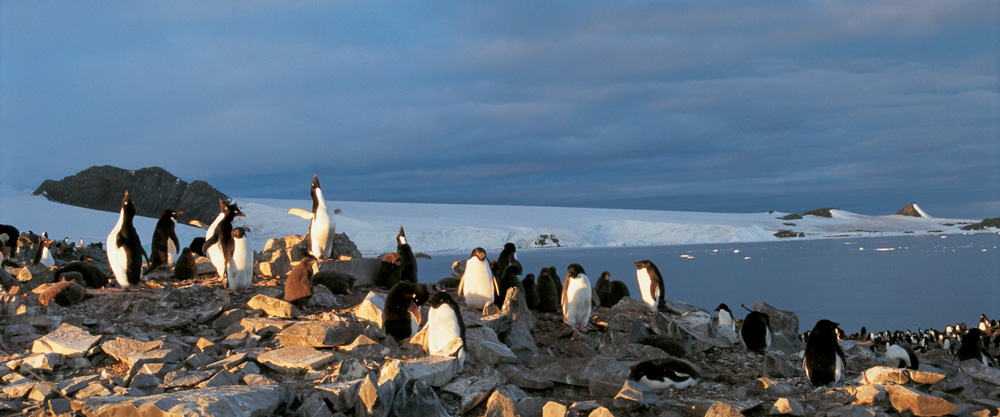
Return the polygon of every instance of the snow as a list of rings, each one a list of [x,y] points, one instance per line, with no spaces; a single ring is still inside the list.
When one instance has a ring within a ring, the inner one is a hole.
[[[461,205],[328,201],[327,206],[343,210],[337,217],[337,232],[346,232],[366,257],[395,250],[395,236],[400,225],[404,226],[409,241],[416,251],[425,253],[467,251],[477,247],[497,251],[507,242],[513,242],[519,247],[555,246],[549,241],[547,245],[537,244],[541,235],[555,236],[562,247],[604,247],[776,241],[775,233],[782,229],[805,233],[806,239],[927,234],[963,233],[959,227],[979,220],[930,218],[891,215],[867,216],[840,210],[832,210],[832,218],[809,216],[796,220],[780,220],[788,213],[708,213],[667,211],[517,206]],[[0,184],[0,223],[13,225],[24,231],[47,232],[54,237],[82,238],[88,242],[102,242],[117,220],[118,214],[54,203],[41,196],[32,196],[28,190],[18,190]],[[311,199],[288,200],[237,198],[236,202],[247,216],[235,219],[235,226],[249,226],[251,242],[255,250],[261,250],[268,239],[295,234],[305,235],[310,221],[286,213],[289,208],[311,207]],[[148,246],[156,222],[156,218],[137,217],[134,224]],[[192,238],[205,235],[203,229],[178,224],[178,235],[184,247]]]

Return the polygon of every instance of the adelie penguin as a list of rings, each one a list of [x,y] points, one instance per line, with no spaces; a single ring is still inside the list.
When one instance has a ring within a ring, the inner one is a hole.
[[[807,376],[815,387],[842,381],[845,377],[846,361],[845,353],[840,346],[837,334],[837,323],[822,318],[815,325],[809,335],[804,354],[803,367]]]
[[[305,219],[310,220],[309,232],[310,238],[310,253],[318,259],[323,260],[329,258],[332,250],[336,227],[336,214],[340,213],[339,209],[334,209],[334,216],[330,216],[326,204],[317,175],[314,174],[311,186],[312,208],[311,212],[302,209],[296,208],[289,209],[286,213],[295,215]]]
[[[988,366],[996,366],[994,359],[987,350],[984,340],[984,333],[978,328],[967,329],[967,332],[961,337],[961,341],[955,356],[959,361],[974,360]]]
[[[610,272],[604,271],[599,278],[595,285],[595,289],[598,295],[601,307],[609,308],[614,306],[623,298],[630,295],[627,285],[623,282],[619,280],[610,281]]]
[[[586,327],[589,322],[592,305],[592,292],[589,279],[581,265],[574,263],[568,266],[561,299],[564,322],[574,330],[582,332],[587,332]]]
[[[494,300],[499,291],[498,283],[492,272],[484,249],[477,247],[472,252],[467,260],[465,269],[458,287],[458,295],[464,299],[467,306],[475,310],[482,311],[486,304]]]
[[[640,362],[632,368],[629,379],[637,382],[651,389],[664,389],[668,388],[683,389],[697,384],[700,378],[700,372],[688,363],[680,360],[668,358]]]
[[[230,260],[227,269],[226,279],[229,290],[234,292],[247,290],[251,287],[254,267],[254,262],[252,245],[248,240],[246,233],[251,230],[246,227],[238,227],[233,229],[232,233],[233,241],[233,252],[227,255]]]
[[[106,251],[109,263],[118,284],[124,289],[140,284],[143,258],[148,256],[142,246],[139,236],[134,227],[133,222],[136,210],[128,191],[126,190],[122,202],[118,221],[109,234],[107,240]]]
[[[916,370],[919,368],[919,361],[911,347],[906,342],[901,342],[888,346],[886,353],[886,361],[888,366]]]
[[[197,276],[198,270],[197,264],[195,260],[193,251],[188,246],[182,249],[174,267],[174,273],[173,278],[176,280],[188,280]]]
[[[526,305],[531,310],[536,310],[539,302],[539,297],[534,274],[528,273],[522,280],[522,288],[524,289]]]
[[[448,347],[456,339],[461,339],[461,347],[458,353],[460,364],[464,364],[466,341],[465,337],[466,329],[459,306],[455,300],[445,291],[440,291],[430,298],[429,303],[430,307],[427,322],[427,341],[429,354],[442,356],[450,354]]]
[[[515,264],[507,264],[507,266],[498,280],[499,291],[494,300],[494,304],[501,307],[505,301],[508,291],[512,288],[517,288],[519,293],[524,297],[525,291],[518,276],[522,273],[521,265],[519,263]]]
[[[32,259],[32,265],[43,265],[50,268],[54,266],[55,264],[51,247],[54,243],[54,241],[50,239],[42,239],[39,249],[35,253]]]
[[[147,273],[152,271],[161,266],[172,267],[175,263],[180,249],[179,242],[176,232],[176,219],[184,212],[167,209],[164,210],[155,227],[151,243],[150,263],[146,270]]]
[[[401,224],[397,236],[397,253],[399,257],[399,281],[414,283],[418,282],[417,265],[416,257],[411,247],[406,239],[404,230]]]
[[[496,271],[498,275],[502,276],[509,265],[516,264],[519,269],[523,270],[520,263],[517,259],[516,246],[514,243],[508,242],[504,244],[504,245],[496,261]]]
[[[769,317],[767,314],[755,311],[750,311],[742,322],[740,329],[740,336],[746,346],[747,350],[759,353],[764,353],[771,344],[771,335]]]
[[[429,292],[422,284],[406,282],[400,282],[391,288],[385,298],[383,318],[383,329],[391,336],[398,341],[408,338],[418,331],[422,318],[419,307],[429,299]]]
[[[304,253],[302,258],[297,265],[295,265],[289,273],[285,285],[284,301],[301,306],[306,304],[313,294],[311,279],[317,268],[316,262],[316,258],[303,249]]]
[[[714,309],[718,314],[718,318],[717,327],[725,327],[735,332],[735,323],[733,314],[730,308],[725,303],[721,303]]]
[[[662,276],[655,264],[648,260],[642,260],[633,263],[636,267],[636,271],[638,286],[642,300],[649,308],[651,312],[662,311],[666,309],[664,283]]]
[[[556,284],[558,277],[552,276],[548,267],[541,269],[536,283],[538,295],[538,303],[535,311],[547,313],[554,313],[559,312],[559,307],[561,292]]]
[[[234,240],[232,235],[233,227],[233,220],[237,217],[245,216],[236,204],[227,204],[219,198],[220,212],[215,219],[206,232],[206,240],[203,247],[203,252],[209,257],[219,276],[225,278],[233,250]]]

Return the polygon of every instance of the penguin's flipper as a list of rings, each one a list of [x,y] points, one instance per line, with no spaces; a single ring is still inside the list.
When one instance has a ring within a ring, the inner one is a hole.
[[[312,212],[303,209],[297,208],[292,208],[286,211],[287,214],[291,214],[307,220],[311,220],[313,216]]]
[[[432,259],[430,255],[426,254],[427,253],[417,252],[419,253],[415,253],[415,257],[417,258]]]
[[[500,295],[500,287],[498,282],[496,276],[491,277],[495,295],[498,296]]]
[[[460,297],[464,296],[463,295],[463,289],[465,281],[465,278],[464,273],[463,275],[460,279],[457,290],[457,295]]]
[[[212,237],[206,240],[202,247],[202,252],[207,254],[210,247],[219,242],[219,237],[217,233],[212,235]]]
[[[206,230],[211,226],[207,225],[196,219],[193,219],[188,222],[189,225],[200,228]]]
[[[564,281],[562,289],[561,300],[561,305],[565,307],[566,306],[568,305],[568,291],[570,280],[571,279],[567,274],[567,276]]]

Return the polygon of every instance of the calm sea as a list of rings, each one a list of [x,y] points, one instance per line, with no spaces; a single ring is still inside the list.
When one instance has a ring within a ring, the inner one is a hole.
[[[852,334],[865,325],[869,331],[938,328],[960,322],[975,325],[983,313],[1000,320],[1000,235],[992,232],[960,235],[935,235],[797,240],[783,240],[778,242],[601,248],[556,248],[518,249],[518,258],[527,273],[537,274],[542,267],[552,265],[563,275],[569,263],[580,263],[594,282],[603,270],[627,284],[634,299],[639,297],[633,261],[648,259],[657,265],[664,277],[667,297],[711,310],[724,301],[739,319],[747,313],[739,305],[752,308],[755,301],[764,301],[779,309],[794,311],[800,319],[800,332],[810,329],[817,320],[825,318],[841,323],[841,328]],[[433,282],[450,275],[452,262],[466,258],[469,253],[437,253],[432,260],[419,259],[420,281]],[[490,259],[496,259],[499,251],[488,251]]]

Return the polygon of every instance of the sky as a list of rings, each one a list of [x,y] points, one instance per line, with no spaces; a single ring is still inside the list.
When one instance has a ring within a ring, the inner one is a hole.
[[[829,206],[864,214],[890,214],[914,201],[932,216],[977,219],[1000,216],[1000,2],[991,1],[625,2],[517,2],[135,1],[87,2],[2,0],[0,14],[0,183],[32,191],[46,179],[61,179],[98,164],[132,169],[159,166],[188,182],[202,179],[233,198],[308,198],[312,174],[318,174],[327,200],[527,205],[750,213],[772,210],[798,212]]]

